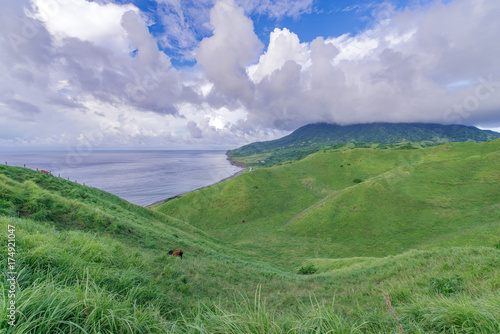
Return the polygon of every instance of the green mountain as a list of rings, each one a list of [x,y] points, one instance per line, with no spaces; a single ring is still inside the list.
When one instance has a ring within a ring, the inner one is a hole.
[[[469,141],[480,142],[500,138],[500,133],[487,130],[481,130],[475,127],[460,125],[450,125],[415,123],[382,123],[358,124],[342,126],[334,124],[320,123],[303,126],[289,135],[279,139],[265,142],[256,142],[228,152],[229,156],[237,161],[242,161],[254,166],[256,162],[264,161],[266,166],[289,160],[300,159],[316,151],[321,147],[330,146],[340,147],[347,143],[377,143],[383,145],[375,145],[381,148],[388,148],[385,144],[418,143],[430,144],[452,142],[465,142]],[[358,145],[356,147],[369,147],[373,145]],[[251,156],[251,159],[242,159],[240,158]]]
[[[0,333],[345,333],[400,333],[402,327],[405,333],[496,333],[500,331],[500,292],[500,190],[500,139],[483,143],[453,143],[415,150],[361,148],[340,150],[322,149],[302,160],[268,168],[258,168],[212,186],[174,198],[152,208],[139,207],[108,193],[24,168],[0,165],[0,243],[5,246],[0,248]],[[13,298],[10,277],[9,258],[14,259],[17,282]],[[183,249],[183,260],[167,255],[171,249]],[[9,325],[12,300],[15,304],[15,326]]]

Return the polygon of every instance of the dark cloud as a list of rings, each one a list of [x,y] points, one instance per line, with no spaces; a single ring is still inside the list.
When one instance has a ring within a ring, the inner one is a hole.
[[[30,2],[25,0],[2,0],[0,15],[0,34],[3,38],[2,47],[2,51],[0,57],[1,61],[11,65],[27,63],[43,66],[51,62],[53,41],[51,35],[39,21],[25,14],[32,9]]]
[[[62,94],[52,94],[47,97],[47,103],[53,105],[66,107],[72,109],[79,109],[83,111],[89,109],[84,105],[76,101],[70,97],[66,95]]]
[[[187,128],[190,134],[193,138],[199,138],[203,137],[202,135],[202,131],[194,121],[189,121],[187,124]]]
[[[41,112],[40,108],[28,102],[16,99],[8,99],[3,102],[7,105],[7,106],[15,111],[20,113],[24,115],[25,116],[29,116],[31,117]]]

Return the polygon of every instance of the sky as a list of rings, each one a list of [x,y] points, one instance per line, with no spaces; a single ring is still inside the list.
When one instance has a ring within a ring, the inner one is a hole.
[[[94,149],[229,149],[253,142],[279,138],[306,124],[320,122],[347,124],[379,122],[416,122],[471,125],[500,131],[500,19],[500,1],[494,0],[128,0],[1,0],[0,5],[0,149],[70,149],[88,152]]]

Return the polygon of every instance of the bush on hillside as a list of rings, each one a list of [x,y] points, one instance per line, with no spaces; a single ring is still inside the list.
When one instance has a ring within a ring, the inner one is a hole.
[[[316,273],[317,269],[312,265],[307,265],[309,266],[304,266],[299,269],[298,273],[304,275],[308,275]]]
[[[417,147],[415,147],[409,144],[405,145],[403,145],[398,148],[401,149],[411,149],[409,150],[413,149],[417,149]]]

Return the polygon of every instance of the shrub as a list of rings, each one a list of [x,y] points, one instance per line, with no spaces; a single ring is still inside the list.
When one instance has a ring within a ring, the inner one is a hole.
[[[413,149],[417,149],[417,147],[415,147],[409,144],[405,145],[403,145],[398,148],[401,149],[408,149],[406,150],[411,149],[409,150]]]
[[[353,181],[355,183],[360,183],[363,181],[359,178],[354,178]]]
[[[307,265],[309,266],[304,266],[299,269],[298,273],[304,275],[308,275],[313,274],[318,270],[312,265]]]

